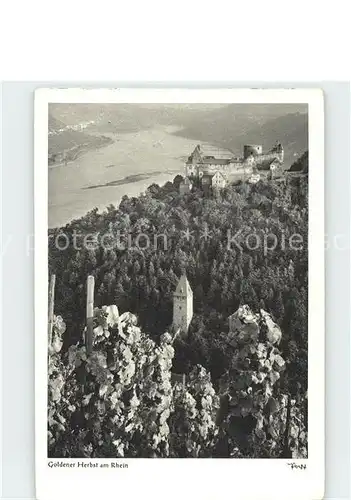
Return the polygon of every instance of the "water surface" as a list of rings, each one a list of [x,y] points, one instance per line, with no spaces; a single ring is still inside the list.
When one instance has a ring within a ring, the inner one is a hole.
[[[123,195],[136,196],[143,192],[151,183],[163,184],[174,179],[175,175],[184,173],[184,160],[193,150],[196,145],[195,141],[173,135],[173,129],[169,127],[151,129],[129,134],[111,134],[114,143],[100,149],[88,151],[69,163],[49,167],[49,211],[48,216],[50,228],[64,225],[73,219],[83,216],[90,210],[96,207],[100,210],[104,209],[110,204],[118,205]]]

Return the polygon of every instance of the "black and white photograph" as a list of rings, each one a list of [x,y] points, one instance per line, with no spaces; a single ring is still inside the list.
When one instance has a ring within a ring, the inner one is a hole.
[[[48,104],[48,390],[47,445],[49,458],[308,458],[308,181],[309,153],[308,141],[308,105],[303,103],[178,104],[68,103]]]
[[[185,480],[171,491],[171,497],[204,495],[205,499],[225,495],[234,477],[237,498],[319,498],[323,487],[324,439],[324,247],[324,164],[323,93],[316,89],[38,89],[35,104],[35,269],[36,484],[41,498],[61,498],[65,491],[93,498],[110,492],[118,482],[119,493],[152,494],[155,473],[162,492],[178,476]]]

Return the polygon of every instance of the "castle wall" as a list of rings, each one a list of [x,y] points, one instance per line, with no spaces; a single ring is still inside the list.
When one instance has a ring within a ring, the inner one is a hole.
[[[185,166],[185,173],[186,177],[191,177],[192,175],[197,176],[198,174],[198,165],[195,163],[190,163],[192,164],[186,163]]]
[[[281,156],[279,153],[273,152],[269,152],[271,153],[266,153],[254,158],[255,162],[256,163],[265,162],[270,160],[279,159],[281,162]]]
[[[192,174],[197,177],[201,177],[207,174],[212,174],[218,171],[218,172],[222,173],[225,177],[234,173],[238,172],[242,170],[249,170],[251,166],[246,162],[242,161],[240,162],[230,163],[226,165],[206,164],[198,164],[195,169],[191,169]],[[187,172],[190,172],[189,168]]]
[[[216,173],[212,178],[212,187],[214,188],[218,188],[220,189],[225,187],[226,183],[226,181],[224,177],[220,174]]]
[[[185,163],[185,171],[186,177],[202,178],[206,174],[213,174],[218,171],[229,181],[231,176],[239,175],[241,173],[245,176],[252,173],[252,169],[256,164],[259,168],[260,163],[263,163],[277,159],[282,163],[284,158],[284,153],[282,148],[281,151],[271,151],[266,153],[262,153],[262,145],[244,145],[244,158],[235,158],[229,163],[224,164],[213,162],[215,163],[203,163],[201,157],[198,153],[194,155],[191,163]]]

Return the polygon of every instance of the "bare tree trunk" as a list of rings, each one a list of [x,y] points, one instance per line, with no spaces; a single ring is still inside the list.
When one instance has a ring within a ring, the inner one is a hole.
[[[55,284],[56,280],[56,276],[57,275],[53,274],[50,279],[49,291],[48,310],[48,346],[50,347],[52,343],[52,331],[53,327],[54,309]]]
[[[88,276],[87,281],[87,294],[86,317],[86,340],[85,338],[86,346],[86,350],[88,355],[90,355],[92,351],[93,341],[93,326],[94,304],[94,287],[95,281],[93,276]]]

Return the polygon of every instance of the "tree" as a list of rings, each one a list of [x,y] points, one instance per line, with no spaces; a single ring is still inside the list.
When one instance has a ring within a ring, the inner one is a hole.
[[[178,191],[180,184],[184,179],[181,175],[178,175],[174,178],[173,183],[174,186]]]
[[[286,364],[286,378],[279,379],[280,391],[292,400],[302,398],[307,390],[308,342],[308,256],[307,247],[297,251],[278,246],[272,251],[264,251],[263,247],[248,249],[245,244],[245,237],[253,233],[270,244],[283,233],[288,237],[298,231],[306,242],[308,234],[308,187],[307,176],[287,176],[286,183],[262,182],[256,186],[229,186],[223,199],[208,199],[196,190],[184,198],[179,195],[173,183],[151,188],[146,194],[133,198],[124,197],[118,209],[110,209],[100,214],[95,208],[85,216],[70,223],[64,228],[49,230],[49,268],[57,277],[56,308],[64,315],[66,326],[63,353],[80,338],[85,314],[85,294],[84,285],[87,273],[93,274],[96,280],[97,304],[117,303],[120,311],[136,311],[142,328],[157,345],[172,321],[172,298],[181,272],[187,272],[194,294],[194,317],[190,327],[189,337],[183,350],[174,360],[176,367],[181,356],[184,369],[189,373],[199,361],[210,374],[213,385],[217,390],[221,377],[231,362],[225,338],[228,333],[228,317],[245,301],[256,311],[262,309],[272,314],[274,320],[282,327],[283,335],[280,349]],[[80,244],[84,236],[92,233],[111,234],[103,243],[112,243],[112,249],[100,247],[82,248],[78,251],[70,244],[66,252],[56,248],[55,240],[63,230],[72,244],[75,230],[80,234]],[[153,234],[165,234],[167,241],[167,249],[163,245],[144,247],[141,239],[139,248],[135,245],[113,246],[117,230],[125,235],[122,240],[125,244],[129,235],[133,244],[140,230],[153,241]],[[232,237],[238,230],[241,236],[242,250],[228,241],[228,232]],[[300,356],[290,360],[289,342],[295,342]],[[211,238],[200,238],[206,227]],[[252,453],[259,453],[259,447],[250,447]],[[255,201],[256,209],[247,201]],[[189,241],[184,232],[188,230],[190,235]],[[248,424],[245,433],[250,433]]]

